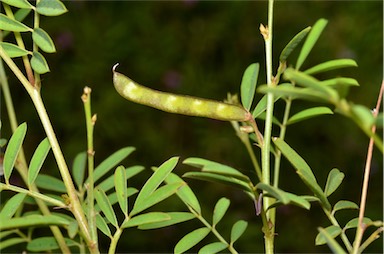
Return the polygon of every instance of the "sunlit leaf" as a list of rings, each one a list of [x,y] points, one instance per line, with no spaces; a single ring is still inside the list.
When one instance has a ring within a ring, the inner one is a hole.
[[[170,220],[171,218],[167,213],[159,212],[150,212],[148,213],[142,214],[135,216],[122,224],[122,228],[134,227],[144,225],[146,224],[160,222]]]
[[[126,178],[125,169],[123,166],[120,166],[116,168],[114,176],[115,187],[118,201],[121,209],[123,213],[127,215],[128,211],[127,194],[127,182]]]
[[[266,110],[267,106],[267,95],[264,95],[259,101],[254,109],[252,113],[253,118],[257,118]],[[274,98],[274,102],[275,102],[282,96],[275,96]],[[291,85],[289,84],[280,84],[279,87],[280,87],[287,85]],[[264,85],[264,87],[269,87],[266,85]]]
[[[335,238],[342,232],[342,229],[340,227],[333,225],[324,229],[324,230],[330,237],[334,239]],[[321,233],[322,232],[318,233],[315,240],[315,244],[318,245],[322,245],[327,243],[327,239],[324,235],[325,234]]]
[[[231,233],[230,241],[231,243],[232,244],[240,238],[241,236],[245,231],[249,223],[243,220],[239,220],[232,226]]]
[[[358,205],[355,203],[351,201],[343,200],[339,200],[334,206],[333,211],[332,209],[332,214],[335,214],[337,211],[347,209],[359,209]]]
[[[305,37],[311,29],[311,27],[307,27],[301,31],[291,39],[291,40],[285,47],[282,51],[279,58],[280,60],[280,62],[284,62],[288,58],[291,53],[297,46]]]
[[[40,28],[35,28],[32,33],[32,38],[33,40],[39,48],[45,52],[49,53],[53,53],[56,52],[56,49],[53,41],[47,32]]]
[[[112,237],[111,231],[110,230],[106,222],[100,214],[101,213],[97,213],[96,216],[96,225],[99,230],[107,236]]]
[[[139,226],[138,228],[142,230],[152,229],[161,228],[176,224],[190,220],[196,218],[194,214],[187,212],[167,212],[169,213],[165,213],[171,218],[168,220],[167,220],[159,222],[147,223]]]
[[[295,168],[297,173],[303,181],[314,193],[320,200],[322,204],[327,210],[331,210],[331,206],[325,194],[321,188],[318,184],[316,179],[311,169],[302,157],[287,144],[284,140],[278,138],[272,140],[277,147],[287,159]]]
[[[41,0],[37,3],[36,8],[36,10],[39,14],[47,16],[58,16],[67,12],[67,10],[65,6],[61,1],[57,0]]]
[[[291,124],[295,123],[312,118],[318,116],[328,114],[333,114],[333,111],[327,107],[314,107],[312,108],[306,109],[299,112],[289,118],[287,124]]]
[[[27,129],[27,125],[28,124],[24,123],[20,125],[19,125],[11,137],[8,143],[7,148],[5,152],[3,163],[4,176],[6,181],[7,182],[8,182],[15,164],[17,156],[21,148],[22,143],[25,137]]]
[[[108,157],[108,158],[103,161],[95,168],[93,177],[95,182],[97,181],[106,174],[112,169],[114,169],[118,164],[132,153],[135,149],[134,147],[126,147],[117,151]],[[86,183],[88,183],[88,179],[87,178]]]
[[[108,195],[108,199],[111,205],[113,205],[117,203],[118,203],[117,195],[116,192],[114,192]],[[135,188],[129,187],[127,189],[127,196],[128,198],[137,193],[139,191]],[[100,209],[96,204],[95,209],[98,211],[100,211]],[[104,189],[103,191],[105,192]]]
[[[105,192],[107,192],[111,189],[114,188],[115,184],[114,179],[114,175],[111,175],[96,186],[101,189]],[[127,180],[143,171],[145,168],[142,166],[133,166],[125,169],[125,173],[126,177]]]
[[[351,220],[345,225],[346,226],[342,229],[345,230],[353,228],[357,228],[359,223],[359,218],[355,218]],[[367,224],[372,223],[372,220],[370,218],[364,217],[362,221],[362,223]]]
[[[50,71],[48,64],[46,60],[42,54],[40,52],[34,51],[30,62],[33,69],[35,71],[40,74],[42,74],[46,73]]]
[[[0,16],[0,30],[10,31],[15,32],[24,32],[31,31],[32,29],[20,22],[16,20],[12,19],[5,15],[1,13]]]
[[[230,200],[226,198],[221,198],[216,204],[214,209],[213,216],[213,226],[215,226],[224,216],[229,207],[230,203]]]
[[[329,246],[333,253],[343,254],[347,254],[346,253],[344,250],[337,242],[326,230],[322,228],[318,228],[319,231],[322,236],[325,240],[328,246]]]
[[[156,204],[164,200],[177,192],[178,189],[185,184],[184,182],[180,182],[178,183],[168,184],[159,188],[154,192],[150,195],[140,199],[138,197],[136,200],[133,207],[132,211],[130,212],[130,216],[132,216]]]
[[[225,244],[221,242],[215,242],[206,245],[199,250],[198,254],[213,254],[218,253],[223,250],[227,248],[228,246]]]
[[[189,233],[182,238],[176,245],[174,249],[175,254],[179,253],[183,253],[187,251],[191,248],[193,247],[206,237],[210,232],[210,228],[199,228]]]
[[[259,63],[253,63],[247,67],[243,75],[241,85],[241,98],[242,104],[245,109],[250,110],[255,92],[257,82],[258,78],[259,68]]]
[[[201,208],[198,200],[196,196],[193,192],[191,188],[177,175],[173,173],[171,173],[165,180],[166,183],[169,184],[180,182],[185,183],[183,187],[178,189],[176,193],[179,198],[187,205],[191,207],[193,210],[199,214],[201,214]]]
[[[13,216],[16,212],[21,206],[26,196],[27,195],[23,193],[19,193],[13,196],[3,204],[2,203],[3,207],[1,210],[0,215],[0,221],[3,221],[12,218]]]
[[[331,195],[340,185],[342,182],[344,178],[345,174],[339,171],[339,170],[335,168],[333,169],[332,169],[328,175],[328,176],[325,188],[325,194],[327,197]]]
[[[0,44],[3,49],[7,54],[9,57],[13,58],[18,57],[25,56],[29,54],[29,51],[25,50],[14,44],[5,42],[0,42]]]
[[[304,71],[305,74],[311,75],[337,69],[349,67],[357,67],[357,63],[354,60],[350,59],[335,59],[337,60],[332,60],[319,64]]]
[[[49,142],[48,138],[45,138],[39,145],[35,151],[33,155],[29,166],[28,175],[28,185],[32,185],[40,171],[41,168],[51,148],[50,142]]]
[[[26,0],[2,0],[0,1],[11,6],[17,7],[20,8],[28,9],[32,9],[33,6]]]
[[[222,175],[231,176],[237,178],[241,180],[249,181],[249,178],[245,175],[243,174],[239,171],[231,167],[212,161],[200,158],[191,157],[183,161],[183,164],[185,164],[199,168],[201,168],[203,172],[208,172]]]
[[[61,217],[53,215],[37,215],[33,214],[35,215],[30,215],[21,217],[13,218],[7,220],[3,220],[0,224],[0,230],[15,229],[17,229],[23,227],[34,227],[38,226],[59,225],[68,225],[69,221]]]
[[[352,117],[353,117],[355,121],[365,129],[368,130],[372,127],[375,122],[375,119],[373,115],[371,110],[366,107],[362,105],[357,105],[357,104],[351,106]]]
[[[29,242],[27,246],[27,250],[33,252],[41,252],[46,251],[57,250],[61,247],[58,244],[56,239],[52,236],[53,237],[42,237],[36,238]],[[78,246],[77,242],[73,240],[68,238],[64,238],[65,244],[69,247]]]
[[[336,78],[330,79],[322,81],[321,82],[322,85],[330,87],[334,87],[343,86],[347,87],[352,86],[359,86],[359,84],[357,80],[352,78],[338,77]]]
[[[301,68],[302,65],[316,43],[326,25],[328,21],[324,19],[319,19],[313,26],[307,37],[301,50],[297,60],[296,67],[295,67],[297,70]]]
[[[137,198],[135,203],[139,203],[143,201],[157,189],[160,185],[176,166],[178,161],[178,157],[173,157],[162,164],[152,175],[146,182],[140,191]]]
[[[103,213],[110,223],[116,227],[118,226],[117,219],[111,204],[110,203],[106,194],[101,190],[96,188],[95,191],[95,198],[97,202],[98,205]]]

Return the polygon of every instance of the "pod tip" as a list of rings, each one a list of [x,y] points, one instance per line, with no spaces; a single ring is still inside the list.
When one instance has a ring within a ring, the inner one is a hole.
[[[118,67],[119,63],[116,63],[113,67],[112,69],[114,73],[115,72],[117,67]]]

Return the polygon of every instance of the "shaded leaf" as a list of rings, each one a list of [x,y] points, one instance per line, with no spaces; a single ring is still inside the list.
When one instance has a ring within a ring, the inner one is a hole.
[[[110,203],[106,194],[101,190],[97,188],[95,190],[95,198],[99,207],[109,222],[116,227],[118,227],[117,219],[111,204]]]
[[[318,184],[316,179],[311,169],[302,157],[287,144],[284,140],[278,138],[272,140],[277,147],[288,160],[296,169],[296,171],[305,184],[309,187],[320,200],[321,204],[328,210],[331,210],[331,206],[325,194],[321,188]]]
[[[40,237],[34,239],[27,244],[27,250],[35,252],[40,252],[44,251],[57,250],[60,248],[55,238],[56,237]],[[68,238],[64,238],[65,244],[69,247],[78,246],[78,243],[73,240]]]
[[[306,41],[305,41],[303,46],[298,57],[295,69],[300,69],[302,65],[316,43],[326,25],[328,21],[324,19],[319,19],[313,26],[307,37]]]
[[[279,58],[280,60],[280,62],[285,62],[291,53],[297,46],[305,37],[311,29],[311,27],[307,27],[301,31],[291,39],[289,43],[285,46],[281,53]]]
[[[326,114],[333,114],[333,111],[327,107],[315,107],[307,109],[301,111],[290,117],[287,123],[287,124],[291,124],[295,123],[312,118],[318,116]]]
[[[8,182],[15,164],[17,157],[22,145],[22,143],[25,137],[27,129],[27,125],[28,124],[24,123],[20,125],[19,125],[11,137],[8,143],[7,148],[4,155],[3,164],[4,175],[6,182]]]
[[[213,216],[213,226],[217,225],[217,224],[224,216],[230,205],[230,200],[226,198],[221,198],[216,204],[214,209]]]
[[[39,145],[35,151],[30,162],[28,173],[28,185],[32,185],[34,182],[39,173],[42,166],[51,148],[50,142],[49,142],[48,138],[45,138]]]
[[[325,188],[325,194],[327,197],[331,195],[340,185],[342,182],[344,178],[345,174],[341,172],[336,168],[332,169],[328,175],[328,176]]]
[[[259,63],[253,63],[247,67],[243,75],[241,85],[241,98],[242,104],[245,109],[249,111],[251,107],[255,91],[258,78],[259,70]]]
[[[249,178],[236,169],[233,168],[216,162],[200,158],[191,157],[183,161],[183,164],[185,164],[199,168],[201,168],[203,172],[208,172],[223,175],[231,176],[237,178],[241,180],[249,181]]]
[[[0,215],[0,221],[3,221],[12,218],[13,216],[20,207],[24,200],[26,196],[26,194],[22,193],[18,193],[14,195],[7,201],[6,201],[1,210]]]
[[[83,187],[82,186],[84,181],[86,166],[87,158],[87,153],[85,152],[80,152],[82,153],[78,153],[74,159],[72,166],[72,173],[74,180],[77,185],[79,189]]]
[[[337,211],[345,209],[359,209],[358,205],[356,203],[349,201],[343,200],[339,200],[334,206],[333,211],[332,209],[332,214],[335,214],[336,212]]]
[[[134,147],[126,147],[117,151],[111,155],[102,162],[95,168],[93,177],[95,182],[105,175],[106,174],[112,169],[113,169],[124,159],[132,153],[135,149]],[[87,178],[86,182],[87,184],[89,180]]]
[[[361,128],[367,129],[365,130],[370,130],[374,123],[375,123],[375,119],[373,115],[371,110],[366,107],[362,105],[352,105],[351,108],[352,116],[357,123],[363,127]]]
[[[14,245],[21,244],[19,243],[27,242],[28,240],[24,238],[14,237],[16,238],[2,239],[1,240],[0,251],[4,250],[5,249]],[[4,253],[6,252],[1,252]]]
[[[61,217],[54,215],[40,215],[32,214],[34,215],[29,215],[21,217],[13,218],[6,220],[2,221],[2,223],[0,223],[0,230],[4,230],[16,228],[17,229],[23,227],[48,226],[46,225],[68,225],[69,221]]]
[[[198,200],[196,196],[193,192],[192,190],[179,176],[173,173],[172,173],[164,180],[168,184],[179,182],[185,183],[183,187],[178,189],[176,193],[181,200],[188,206],[192,208],[193,210],[199,214],[201,214],[201,208]]]
[[[311,205],[310,204],[311,201],[319,201],[319,199],[313,196],[299,196],[292,193],[285,192],[285,194],[284,194],[289,200],[288,204],[292,204],[305,209],[309,210]],[[266,209],[270,209],[285,204],[280,201],[279,200],[277,201],[269,207]]]
[[[33,70],[40,74],[43,74],[49,72],[50,70],[47,62],[43,55],[39,52],[35,51],[34,53],[33,51],[32,57],[30,61]]]
[[[245,231],[248,225],[248,223],[247,222],[243,220],[239,220],[232,226],[231,233],[230,241],[231,243],[232,244],[240,238],[241,236]]]
[[[25,50],[14,44],[5,42],[0,42],[0,44],[3,49],[7,54],[9,57],[13,58],[18,57],[25,56],[29,54],[29,51]]]
[[[252,113],[253,118],[256,118],[264,112],[266,111],[267,105],[267,95],[264,95],[257,104]],[[275,96],[274,98],[274,102],[275,102],[282,96]],[[289,84],[280,84],[279,87],[287,85],[291,85]],[[266,85],[264,85],[264,87],[269,87]]]
[[[108,195],[108,199],[110,203],[112,206],[118,202],[117,196],[116,192],[114,192]],[[133,195],[137,193],[139,191],[135,188],[129,187],[127,189],[127,196],[128,198]],[[96,204],[95,209],[98,211],[100,211],[100,209]]]
[[[16,20],[12,19],[5,15],[1,13],[0,16],[0,30],[10,31],[15,32],[24,32],[31,31],[32,29],[20,22]]]
[[[335,59],[337,60],[332,60],[319,64],[304,71],[305,74],[311,75],[337,69],[349,67],[357,67],[357,63],[354,60],[350,59]]]
[[[123,166],[119,166],[118,168],[117,166],[114,176],[115,188],[118,201],[121,209],[124,214],[127,215],[128,211],[128,207],[127,198],[128,198],[127,193],[127,182],[126,178],[125,169]]]
[[[122,224],[121,228],[125,228],[139,226],[147,224],[152,223],[160,222],[170,220],[171,218],[167,213],[159,212],[151,212],[147,213],[135,216]]]
[[[339,235],[341,234],[342,230],[340,227],[333,225],[332,225],[324,229],[324,230],[330,237],[334,239],[335,238]],[[322,245],[327,243],[327,239],[324,235],[325,234],[321,233],[322,232],[318,233],[315,240],[315,244],[318,245]]]
[[[104,234],[107,236],[112,237],[111,231],[110,230],[107,224],[103,218],[98,212],[96,215],[96,225],[99,230]]]
[[[322,228],[318,228],[318,229],[322,235],[325,239],[328,246],[329,246],[333,253],[343,254],[346,253],[344,250],[337,242],[326,230]]]
[[[37,3],[36,8],[36,10],[39,14],[47,16],[58,16],[67,12],[67,10],[65,6],[61,1],[57,0],[41,0]]]
[[[53,53],[56,52],[56,49],[53,41],[47,32],[40,28],[35,28],[32,33],[32,38],[33,40],[39,48],[45,52],[49,53]]]
[[[199,228],[189,233],[182,238],[176,245],[174,249],[174,253],[181,253],[185,252],[196,245],[197,244],[202,240],[210,233],[210,229],[206,228]]]
[[[207,245],[203,247],[199,250],[198,254],[214,254],[219,252],[227,248],[228,246],[225,244],[221,242],[216,242],[208,244]]]
[[[273,186],[263,183],[262,184],[261,182],[256,185],[256,188],[264,191],[284,204],[288,204],[290,200],[289,199],[285,194],[285,192]]]
[[[62,193],[66,193],[66,189],[64,183],[60,180],[56,178],[49,175],[41,174],[39,174],[36,178],[35,183],[38,187],[44,189]]]
[[[167,212],[169,213],[165,213],[171,218],[169,220],[158,222],[149,223],[142,225],[141,224],[138,228],[142,230],[153,229],[161,228],[176,224],[190,220],[196,218],[194,214],[187,212]]]

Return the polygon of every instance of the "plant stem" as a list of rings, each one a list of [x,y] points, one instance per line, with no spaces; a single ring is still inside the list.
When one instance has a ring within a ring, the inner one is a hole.
[[[271,93],[267,93],[267,104],[265,125],[264,132],[263,144],[262,149],[262,182],[266,184],[270,185],[270,154],[271,144],[272,122],[274,103],[274,95]],[[268,5],[268,27],[260,26],[260,30],[265,42],[266,60],[267,83],[269,87],[275,86],[272,74],[272,51],[273,29],[273,8],[274,0],[269,0]],[[273,253],[274,247],[274,234],[275,214],[274,209],[271,209],[266,212],[268,223],[272,223],[270,227],[267,228],[268,232],[264,232],[265,236],[265,253]],[[273,204],[274,200],[267,197],[263,197],[264,210]]]
[[[123,231],[123,230],[117,227],[117,229],[115,233],[112,238],[111,243],[109,247],[108,254],[114,254],[116,251],[117,244]]]
[[[94,182],[93,178],[94,164],[94,154],[95,154],[93,142],[93,132],[96,119],[93,119],[91,115],[91,90],[89,87],[85,87],[84,92],[81,98],[84,104],[84,108],[86,121],[87,137],[87,145],[88,167],[88,178],[89,180],[87,184],[87,190],[88,212],[88,218],[91,236],[93,241],[97,242],[96,216],[94,206]]]
[[[4,69],[3,62],[0,58],[0,80],[1,88],[3,92],[6,106],[11,128],[14,133],[18,125],[18,121],[17,120],[13,102],[5,72]],[[27,183],[28,175],[28,165],[25,156],[23,147],[20,148],[17,159],[18,162],[16,168],[25,183]],[[59,245],[60,249],[63,253],[71,253],[58,226],[50,226],[51,231]],[[43,215],[47,215],[51,214],[47,205],[43,201],[39,199],[35,199],[38,206]],[[30,191],[35,193],[39,193],[39,191],[35,184],[29,186]]]
[[[84,236],[88,247],[91,253],[99,253],[97,245],[92,240],[89,233],[87,221],[83,212],[81,204],[79,200],[68,168],[60,147],[55,134],[42,100],[39,89],[32,86],[23,74],[10,57],[6,54],[0,45],[0,55],[25,88],[30,96],[37,111],[45,131],[48,138],[60,172],[71,202],[69,206],[71,211],[75,217]]]
[[[352,253],[355,254],[359,253],[359,247],[361,243],[364,231],[363,219],[364,217],[366,203],[370,172],[372,157],[373,152],[374,140],[372,136],[369,143],[366,162],[365,169],[363,185],[360,204],[359,216],[359,220],[357,229]],[[373,113],[376,118],[380,108],[381,102],[384,90],[384,81],[382,81],[381,87],[378,98],[376,107]],[[375,134],[376,130],[376,124],[372,128],[372,133]]]

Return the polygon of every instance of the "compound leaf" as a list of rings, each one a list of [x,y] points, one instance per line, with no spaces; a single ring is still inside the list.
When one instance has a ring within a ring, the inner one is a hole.
[[[174,249],[174,253],[183,253],[193,247],[206,237],[210,232],[210,230],[211,229],[203,227],[205,228],[200,228],[193,231],[184,236],[176,245]]]

